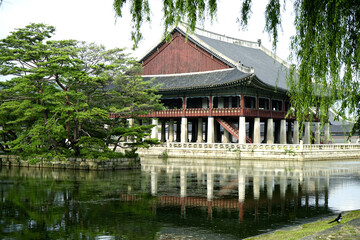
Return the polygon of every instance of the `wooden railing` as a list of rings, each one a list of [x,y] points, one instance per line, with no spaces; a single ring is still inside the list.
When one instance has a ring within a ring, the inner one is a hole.
[[[281,119],[285,118],[286,113],[282,111],[275,111],[258,109],[236,108],[189,108],[185,109],[168,109],[151,113],[145,116],[148,117],[203,117],[212,116],[216,117],[221,116],[239,116],[256,117],[273,118],[277,118]]]

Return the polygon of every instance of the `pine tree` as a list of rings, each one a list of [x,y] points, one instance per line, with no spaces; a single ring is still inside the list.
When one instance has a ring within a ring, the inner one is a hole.
[[[139,65],[125,54],[123,49],[116,49],[106,50],[104,46],[69,40],[54,41],[50,40],[55,31],[54,27],[43,24],[32,24],[24,28],[15,30],[7,38],[0,40],[0,74],[12,77],[1,84],[0,97],[0,120],[2,141],[0,146],[2,151],[18,154],[28,158],[47,158],[77,156],[100,158],[118,156],[115,152],[118,141],[121,137],[130,136],[135,140],[130,146],[134,151],[138,147],[147,147],[149,143],[156,143],[155,139],[142,141],[149,133],[151,126],[141,127],[136,125],[129,127],[123,116],[137,118],[139,114],[145,114],[152,110],[160,109],[159,96],[155,94],[156,88],[151,88],[148,82],[143,82],[139,74],[141,70]],[[109,114],[113,114],[116,118],[109,118]]]

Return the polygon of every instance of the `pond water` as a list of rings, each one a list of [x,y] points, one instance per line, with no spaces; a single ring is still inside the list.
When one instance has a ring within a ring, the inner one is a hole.
[[[4,167],[0,168],[0,239],[186,239],[239,239],[271,231],[279,228],[303,223],[335,215],[339,212],[360,209],[360,161],[298,162],[241,161],[156,159],[143,159],[141,170],[121,171],[107,171],[103,172]]]

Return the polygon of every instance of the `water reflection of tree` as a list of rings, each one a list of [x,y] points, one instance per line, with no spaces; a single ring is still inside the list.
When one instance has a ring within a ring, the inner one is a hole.
[[[1,200],[2,210],[0,214],[2,234],[7,238],[28,239],[54,239],[67,238],[71,239],[90,238],[103,235],[122,237],[133,239],[148,239],[150,235],[154,237],[159,230],[158,224],[154,221],[154,215],[151,208],[151,196],[141,196],[141,200],[134,202],[121,202],[116,193],[122,191],[126,183],[118,184],[105,179],[105,181],[97,180],[92,181],[79,179],[76,175],[55,179],[50,177],[42,171],[33,171],[41,175],[34,178],[28,176],[13,177],[17,174],[10,170],[4,175],[4,167],[0,176]],[[14,176],[8,178],[9,174]]]

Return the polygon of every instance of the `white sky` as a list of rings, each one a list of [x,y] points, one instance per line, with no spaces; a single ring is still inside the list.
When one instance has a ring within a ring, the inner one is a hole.
[[[150,0],[152,11],[152,20],[151,24],[144,24],[142,31],[144,39],[140,42],[139,47],[135,52],[130,51],[132,46],[129,8],[128,4],[123,10],[124,14],[123,18],[115,19],[115,13],[112,7],[113,0],[18,0],[3,0],[3,4],[0,8],[0,39],[4,38],[12,31],[16,28],[21,28],[31,23],[43,23],[55,26],[57,30],[54,39],[74,39],[89,42],[94,42],[105,45],[108,48],[121,47],[126,47],[128,52],[137,58],[141,57],[161,39],[163,32],[162,9],[161,0]],[[261,39],[264,46],[270,50],[272,46],[268,34],[263,32],[265,24],[264,12],[267,1],[259,0],[253,0],[252,14],[247,31],[242,31],[235,19],[240,16],[240,0],[219,0],[217,17],[212,24],[208,20],[204,24],[204,28],[210,31],[241,39],[253,41]],[[292,3],[287,4],[286,12],[282,14],[283,16],[282,32],[280,32],[277,55],[286,61],[289,53],[289,39],[295,32],[293,25]]]

